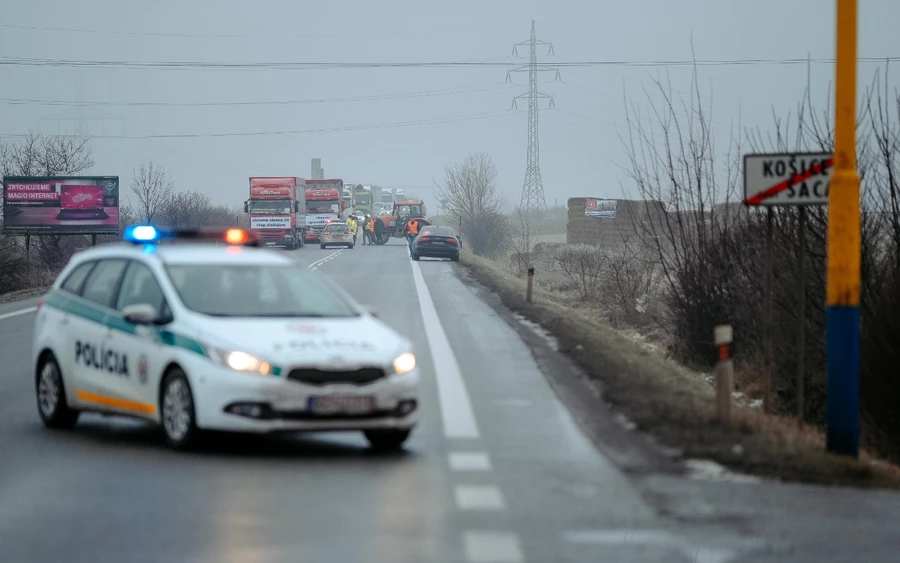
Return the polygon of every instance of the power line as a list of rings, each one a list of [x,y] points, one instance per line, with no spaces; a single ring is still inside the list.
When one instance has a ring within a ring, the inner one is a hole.
[[[89,68],[97,67],[136,70],[277,70],[291,71],[318,70],[400,68],[457,68],[492,67],[515,68],[519,63],[485,60],[438,61],[328,62],[277,62],[154,61],[78,60],[35,58],[1,57],[0,66],[62,67]],[[597,60],[562,62],[554,63],[555,67],[570,68],[585,67],[670,67],[790,65],[833,64],[834,58],[785,58],[779,59],[684,60],[631,61],[623,60]],[[900,61],[900,56],[882,57],[860,57],[859,63],[880,63]]]
[[[490,119],[506,116],[514,115],[518,112],[510,110],[499,111],[421,120],[339,127],[311,129],[246,132],[200,133],[166,134],[132,135],[110,135],[90,136],[89,139],[162,139],[239,137],[292,135],[365,130],[409,127]],[[0,137],[15,138],[26,138],[27,134],[0,134]],[[59,135],[64,137],[73,135]]]
[[[233,33],[204,34],[196,33],[161,32],[145,31],[90,29],[63,27],[57,27],[11,24],[0,24],[0,28],[46,32],[61,32],[87,34],[151,37],[217,39],[300,39],[335,38],[423,35],[429,35],[439,33],[458,33],[462,31],[470,31],[490,29],[509,29],[519,24],[473,26],[456,28],[430,29],[419,29],[403,31],[393,31],[350,33],[298,34],[275,32],[263,34]]]
[[[472,93],[508,89],[511,85],[494,83],[469,87],[464,87],[448,89],[389,94],[311,99],[291,100],[216,102],[189,102],[117,101],[91,101],[75,102],[67,100],[48,100],[21,98],[0,98],[0,104],[21,105],[71,106],[81,104],[96,106],[121,107],[204,107],[282,105],[294,105],[324,103],[335,103],[400,99],[428,97]]]

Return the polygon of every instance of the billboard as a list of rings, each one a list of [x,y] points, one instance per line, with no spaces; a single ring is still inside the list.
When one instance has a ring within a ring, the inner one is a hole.
[[[119,178],[115,176],[67,177],[8,177],[3,178],[3,232],[10,234],[119,234]]]
[[[593,199],[588,198],[585,202],[585,215],[590,217],[599,218],[616,218],[617,200]]]

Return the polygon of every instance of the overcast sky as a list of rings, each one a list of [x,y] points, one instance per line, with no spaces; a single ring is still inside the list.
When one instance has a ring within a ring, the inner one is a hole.
[[[166,168],[179,188],[202,190],[220,202],[238,204],[246,198],[249,175],[310,176],[310,158],[322,158],[327,177],[399,188],[430,198],[445,166],[472,152],[489,152],[499,169],[498,184],[509,201],[518,202],[526,164],[527,101],[510,110],[513,97],[526,91],[527,74],[513,74],[514,84],[507,84],[504,66],[288,70],[104,68],[0,65],[0,134],[73,132],[78,112],[95,119],[86,120],[95,155],[94,174],[119,175],[127,194],[133,168],[150,159]],[[556,57],[542,57],[541,62],[682,60],[691,58],[691,41],[699,60],[834,58],[834,0],[594,0],[568,1],[494,0],[439,2],[405,0],[320,2],[259,0],[248,2],[164,0],[142,3],[101,0],[4,0],[0,32],[0,57],[85,61],[304,62],[411,62],[478,61],[496,63],[528,62],[511,56],[513,45],[529,38],[531,19],[536,20],[538,38],[552,42]],[[620,197],[623,189],[625,156],[619,136],[624,127],[624,94],[644,104],[642,89],[662,68],[619,66],[561,69],[562,82],[553,82],[554,73],[542,73],[540,90],[554,96],[556,110],[540,112],[541,171],[548,205],[575,196]],[[744,126],[771,125],[770,107],[782,113],[794,108],[807,80],[805,66],[758,64],[703,67],[700,73],[705,96],[712,91],[715,129],[725,134],[739,116]],[[864,0],[860,2],[860,57],[900,57],[900,1]],[[813,65],[812,84],[823,108],[834,70],[831,64]],[[677,90],[688,90],[691,68],[667,68]],[[81,99],[98,104],[86,110],[37,101],[74,103],[82,77]],[[869,79],[878,64],[861,64],[861,83]],[[160,135],[188,135],[184,138],[146,138]],[[207,136],[262,132],[266,135]]]

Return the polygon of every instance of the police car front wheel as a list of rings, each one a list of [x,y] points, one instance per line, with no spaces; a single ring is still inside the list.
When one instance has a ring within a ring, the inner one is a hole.
[[[40,361],[36,376],[36,389],[38,408],[42,421],[48,428],[67,429],[74,427],[79,416],[79,412],[70,408],[67,403],[65,389],[59,365],[52,355],[48,354]]]
[[[196,425],[195,406],[190,386],[184,372],[177,368],[170,371],[163,383],[161,390],[161,418],[163,433],[169,446],[179,449],[185,449],[195,444],[199,431]]]

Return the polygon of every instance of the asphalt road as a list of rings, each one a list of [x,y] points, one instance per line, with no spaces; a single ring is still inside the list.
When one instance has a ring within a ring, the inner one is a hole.
[[[440,563],[593,562],[886,561],[898,561],[897,495],[850,492],[842,499],[856,514],[834,508],[832,491],[771,484],[716,483],[670,475],[626,476],[603,447],[587,437],[573,415],[548,382],[546,358],[554,356],[550,342],[539,354],[523,340],[523,326],[517,326],[446,261],[411,262],[402,243],[393,241],[386,246],[322,251],[315,246],[293,251],[297,259],[325,272],[363,303],[377,307],[381,318],[416,342],[423,378],[423,419],[402,454],[373,455],[360,434],[321,434],[282,438],[218,437],[202,452],[187,454],[168,451],[154,428],[128,420],[85,415],[73,432],[52,432],[42,428],[35,408],[29,362],[34,299],[0,306],[0,562],[134,563],[141,562]],[[843,540],[845,536],[878,546],[868,552]],[[818,512],[791,513],[792,504]],[[818,535],[817,521],[829,531]]]

